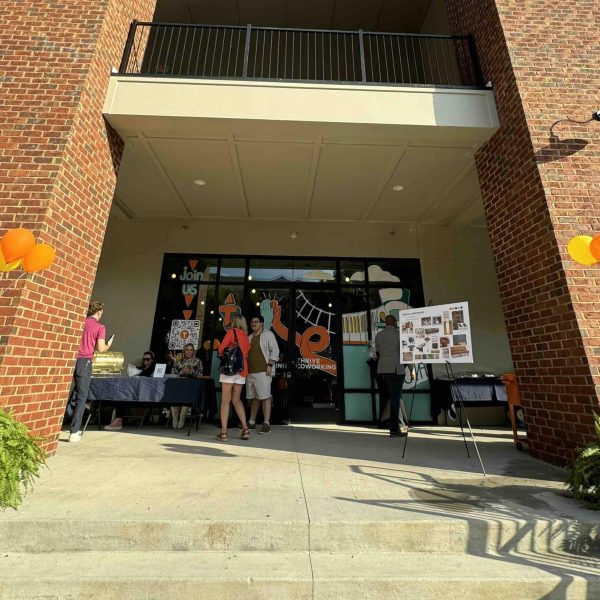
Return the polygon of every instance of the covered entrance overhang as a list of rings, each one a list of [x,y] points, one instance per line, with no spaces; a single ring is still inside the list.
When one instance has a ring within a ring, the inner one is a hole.
[[[126,142],[95,293],[116,305],[133,304],[138,308],[133,321],[118,317],[118,330],[131,333],[122,346],[130,361],[147,348],[157,349],[166,335],[161,328],[180,316],[158,313],[163,293],[187,264],[205,261],[219,271],[196,296],[204,317],[202,349],[223,336],[219,309],[232,300],[250,317],[263,302],[276,300],[287,312],[281,316],[289,334],[282,337],[293,379],[309,372],[298,368],[296,335],[317,324],[301,318],[305,303],[334,319],[327,327],[335,354],[329,357],[341,369],[320,399],[337,397],[344,409],[344,421],[372,421],[377,417],[376,394],[367,365],[372,340],[382,322],[379,308],[388,301],[401,302],[414,265],[417,272],[418,305],[472,298],[474,312],[483,324],[477,335],[479,371],[503,373],[510,365],[473,153],[498,130],[492,90],[472,87],[379,85],[264,81],[114,75],[103,110],[107,120]],[[292,268],[332,273],[333,280],[318,284],[305,280],[248,279],[253,269],[268,270],[274,257],[284,257]],[[193,309],[183,303],[180,283],[167,304],[183,315]],[[369,283],[353,284],[352,274],[369,272]],[[376,268],[394,279],[372,280],[370,270]],[[213,377],[218,378],[216,359],[207,358]],[[312,391],[295,404],[312,397],[312,405],[323,404]],[[292,380],[290,396],[302,387]],[[429,420],[429,411],[423,403],[423,420]]]
[[[116,77],[112,79],[105,106],[105,117],[126,142],[114,203],[115,216],[134,218],[209,218],[317,221],[426,223],[464,225],[484,223],[473,153],[495,133],[498,123],[491,90],[467,89],[303,84]]]

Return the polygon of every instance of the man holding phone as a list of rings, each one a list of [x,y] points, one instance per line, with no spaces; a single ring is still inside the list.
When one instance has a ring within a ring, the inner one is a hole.
[[[89,306],[79,349],[74,373],[75,391],[75,408],[71,424],[69,442],[76,443],[82,439],[80,430],[87,399],[89,394],[90,382],[92,374],[92,360],[95,352],[105,352],[109,350],[114,340],[114,334],[106,343],[106,327],[99,322],[103,314],[104,306],[102,302],[93,301]]]

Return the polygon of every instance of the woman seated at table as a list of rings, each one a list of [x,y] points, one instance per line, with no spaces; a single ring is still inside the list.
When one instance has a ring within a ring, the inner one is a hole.
[[[141,366],[139,367],[141,370],[138,376],[153,377],[154,371],[156,364],[154,352],[150,351],[146,351],[143,356]]]
[[[190,343],[185,345],[183,349],[183,353],[175,357],[172,369],[172,373],[181,377],[201,378],[203,374],[203,368],[202,361],[195,356],[195,349],[194,345]],[[184,427],[186,418],[189,411],[189,407],[171,406],[171,412],[173,428],[179,429]]]

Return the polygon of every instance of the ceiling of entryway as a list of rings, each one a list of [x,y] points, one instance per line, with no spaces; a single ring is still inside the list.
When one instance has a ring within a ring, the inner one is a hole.
[[[401,138],[390,129],[362,128],[346,125],[327,130],[315,131],[315,127],[297,123],[268,126],[264,123],[245,123],[237,130],[234,121],[224,121],[210,129],[191,121],[178,129],[171,127],[167,133],[150,127],[120,132],[126,140],[126,148],[118,178],[113,215],[119,217],[180,218],[235,218],[293,220],[434,223],[452,225],[483,225],[483,209],[473,155],[476,144],[467,136],[437,127],[425,134],[418,128],[404,128]],[[205,180],[205,185],[194,184],[195,180]],[[395,191],[394,186],[402,186],[403,190]]]
[[[158,0],[154,21],[161,22],[230,25],[247,25],[275,27],[330,29],[342,29],[399,32],[420,32],[430,9],[431,0]]]

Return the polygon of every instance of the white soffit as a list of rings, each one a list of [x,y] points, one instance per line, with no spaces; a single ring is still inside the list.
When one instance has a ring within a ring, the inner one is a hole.
[[[460,226],[482,223],[483,212],[473,154],[497,130],[497,118],[490,90],[395,88],[360,88],[355,96],[343,86],[329,86],[335,94],[318,102],[310,95],[321,87],[268,84],[263,92],[270,101],[257,103],[255,93],[249,85],[188,84],[184,86],[192,95],[202,93],[196,100],[176,95],[172,84],[157,84],[140,79],[113,78],[106,105],[106,118],[126,142],[116,193],[120,205],[116,217],[185,218],[228,218],[431,223]],[[251,110],[238,98],[237,105],[229,96],[231,89],[250,96]],[[311,100],[303,103],[294,95],[298,93]],[[203,187],[193,184],[198,178],[207,181]],[[405,187],[400,193],[393,190],[394,184]],[[289,100],[280,104],[282,90]]]

